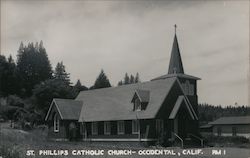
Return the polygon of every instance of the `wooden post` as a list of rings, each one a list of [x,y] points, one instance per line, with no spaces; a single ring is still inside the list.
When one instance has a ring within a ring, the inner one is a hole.
[[[141,140],[141,134],[140,123],[140,119],[138,117],[138,111],[136,111],[136,117],[138,124],[139,128],[138,126],[138,139],[140,143]]]
[[[139,143],[141,140],[141,133],[140,124],[140,120],[138,120],[139,126]]]
[[[87,141],[87,126],[85,122],[84,121],[85,129],[85,141]]]

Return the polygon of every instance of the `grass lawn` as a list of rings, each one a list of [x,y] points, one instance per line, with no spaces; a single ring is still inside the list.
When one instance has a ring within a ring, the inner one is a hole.
[[[37,157],[41,158],[46,157],[51,157],[62,158],[68,157],[72,158],[85,157],[91,158],[92,157],[97,157],[114,158],[118,157],[135,158],[145,157],[152,158],[156,157],[158,158],[162,157],[171,158],[175,157],[194,158],[212,158],[210,157],[219,158],[250,158],[250,149],[245,148],[227,147],[215,147],[201,148],[203,154],[196,155],[195,152],[199,149],[183,149],[171,147],[167,148],[155,147],[141,148],[143,147],[130,147],[129,144],[113,144],[97,143],[75,142],[54,142],[46,140],[46,131],[38,130],[38,129],[27,132],[22,130],[13,129],[9,128],[7,124],[1,124],[0,135],[0,155],[4,158],[30,158]],[[72,150],[104,150],[104,155],[100,156],[82,155],[76,156],[72,155]],[[65,156],[39,156],[39,150],[57,150],[55,151],[67,150],[69,155]],[[140,153],[146,152],[146,149],[150,154],[149,150],[164,150],[173,151],[176,155],[169,154],[165,155],[138,155],[139,151]],[[132,150],[137,152],[131,155],[124,155],[120,156],[114,155],[108,155],[108,150]],[[27,156],[26,154],[28,150],[34,150],[36,156]],[[212,151],[218,154],[220,149],[222,155],[212,155]],[[223,154],[225,149],[225,155]],[[177,154],[180,153],[180,156]]]

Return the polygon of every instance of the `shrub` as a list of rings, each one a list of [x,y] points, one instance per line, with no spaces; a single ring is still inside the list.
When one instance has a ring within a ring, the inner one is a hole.
[[[6,145],[2,145],[1,147],[0,145],[0,155],[5,158],[21,158],[20,152],[17,150],[15,146]]]
[[[239,144],[244,144],[249,143],[249,139],[246,138],[241,136],[217,136],[209,135],[208,137],[207,135],[205,139],[208,144],[233,144],[237,145],[236,144],[238,145]]]

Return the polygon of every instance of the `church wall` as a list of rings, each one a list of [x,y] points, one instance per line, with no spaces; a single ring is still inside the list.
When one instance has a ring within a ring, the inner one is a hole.
[[[168,119],[169,116],[176,102],[176,101],[180,95],[184,95],[183,94],[178,84],[178,82],[175,82],[168,95],[165,99],[162,106],[158,112],[156,116],[156,118]]]

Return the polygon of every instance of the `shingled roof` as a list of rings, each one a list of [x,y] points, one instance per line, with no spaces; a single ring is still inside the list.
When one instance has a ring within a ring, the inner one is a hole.
[[[138,98],[139,96],[140,101],[145,103],[149,102],[150,96],[150,91],[146,90],[138,89],[135,91],[135,94]],[[135,96],[134,96],[131,102],[134,102]]]
[[[53,106],[57,106],[56,107],[60,115],[62,120],[78,120],[80,115],[80,113],[82,106],[82,101],[78,100],[66,99],[53,99],[52,103],[50,107],[46,117],[45,119],[46,121],[48,117]]]
[[[176,116],[181,106],[181,105],[185,105],[189,113],[193,120],[198,120],[198,118],[192,107],[187,99],[184,95],[180,95],[182,96],[179,96],[176,102],[174,107],[171,112],[169,116],[169,119],[175,119]]]
[[[79,122],[103,121],[118,120],[127,120],[136,119],[136,114],[139,119],[147,119],[155,117],[163,102],[166,97],[170,91],[172,86],[176,82],[177,78],[168,78],[164,80],[151,81],[140,83],[120,86],[116,87],[106,88],[80,92],[76,100],[83,100],[83,105],[80,116]],[[137,89],[142,89],[150,92],[150,98],[146,109],[139,112],[133,111],[133,103],[130,102]]]
[[[243,124],[250,124],[250,116],[240,116],[236,117],[222,117],[214,121],[209,123],[209,124],[214,125],[228,125]]]
[[[200,78],[193,76],[185,74],[165,74],[167,75],[163,75],[155,78],[151,80],[151,81],[163,79],[175,77],[184,78],[188,79],[201,80]]]

